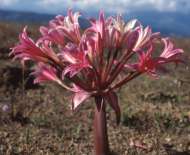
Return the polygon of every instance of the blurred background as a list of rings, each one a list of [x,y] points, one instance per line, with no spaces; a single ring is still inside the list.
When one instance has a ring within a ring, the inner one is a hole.
[[[21,22],[25,21],[26,22],[45,22],[47,21],[57,14],[66,14],[67,9],[71,8],[75,11],[79,11],[86,17],[97,17],[98,13],[101,9],[105,11],[107,15],[115,15],[119,13],[123,14],[124,18],[127,20],[133,18],[138,18],[145,25],[151,25],[154,31],[159,31],[166,35],[183,36],[187,37],[190,36],[189,26],[190,24],[190,1],[188,0],[135,0],[137,1],[131,0],[77,0],[17,0],[0,0],[0,20],[16,21]]]
[[[176,47],[184,49],[184,56],[187,64],[180,64],[177,68],[174,66],[169,66],[170,72],[156,80],[145,75],[130,82],[118,91],[120,104],[122,113],[122,120],[120,125],[116,126],[114,111],[107,107],[108,127],[110,146],[113,155],[190,155],[190,75],[189,71],[190,63],[190,0],[0,0],[0,155],[93,155],[93,130],[92,123],[94,111],[94,101],[90,100],[86,103],[82,105],[78,111],[72,112],[70,108],[72,94],[56,85],[50,83],[39,85],[33,85],[34,78],[30,75],[33,67],[31,63],[27,64],[24,68],[18,61],[13,61],[9,55],[10,49],[18,43],[18,37],[24,26],[28,25],[27,31],[30,37],[36,41],[39,36],[39,26],[48,24],[48,21],[58,14],[66,15],[67,9],[71,8],[75,11],[80,11],[83,16],[79,21],[82,26],[88,26],[83,18],[98,17],[99,10],[104,10],[107,16],[121,13],[126,21],[133,18],[139,19],[144,26],[150,25],[154,32],[159,31],[164,36],[170,36]]]

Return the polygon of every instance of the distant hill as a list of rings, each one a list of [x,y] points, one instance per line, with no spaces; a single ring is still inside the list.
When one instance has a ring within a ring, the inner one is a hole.
[[[144,23],[142,24],[145,25],[150,25],[152,26],[154,31],[160,31],[162,34],[167,35],[181,36],[186,37],[190,37],[190,33],[189,29],[190,25],[190,14],[181,13],[171,12],[158,12],[144,11],[142,12],[132,12],[126,15],[125,14],[126,19],[130,17],[131,18],[137,18]]]
[[[144,12],[131,12],[124,15],[126,21],[132,18],[136,18],[140,20],[143,24],[144,25],[150,25],[153,29],[153,31],[159,31],[163,34],[166,35],[175,36],[190,37],[190,33],[189,29],[190,25],[190,15],[188,14],[180,13],[160,12],[146,11],[142,11]],[[40,14],[38,13],[26,12],[10,11],[0,10],[0,21],[10,21],[30,23],[30,22],[35,23],[47,23],[50,19],[54,18],[55,15],[49,14]],[[79,22],[83,28],[90,26],[89,25],[89,24],[84,18],[80,18]],[[97,13],[92,11],[88,13],[88,17],[89,16],[97,17]]]
[[[23,23],[40,23],[44,24],[45,23],[49,23],[47,22],[52,19],[57,15],[47,14],[43,14],[30,12],[26,12],[12,11],[0,10],[0,21],[7,21]],[[79,21],[80,24],[82,28],[84,28],[89,27],[90,23],[86,20],[84,18],[80,18]]]
[[[43,23],[48,21],[54,17],[54,15],[44,14],[35,13],[31,12],[26,12],[12,11],[0,10],[0,20],[3,21],[7,21],[20,22],[24,23],[23,22],[29,23],[27,22],[38,23]]]

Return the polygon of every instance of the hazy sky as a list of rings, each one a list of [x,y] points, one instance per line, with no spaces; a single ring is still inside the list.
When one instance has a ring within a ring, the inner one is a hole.
[[[180,12],[189,13],[190,7],[190,0],[0,0],[0,9],[7,9],[16,10],[29,11],[47,13],[59,13],[64,11],[68,8],[72,8],[77,10],[92,11],[90,10],[97,11],[101,9],[105,10],[106,12],[117,13],[125,13],[138,10],[138,11],[151,10],[159,11],[164,12],[164,11],[175,12]]]

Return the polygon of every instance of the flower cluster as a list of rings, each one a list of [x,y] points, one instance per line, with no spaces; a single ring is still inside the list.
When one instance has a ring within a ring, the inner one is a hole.
[[[140,75],[146,73],[153,77],[158,77],[160,70],[164,69],[164,65],[172,62],[177,63],[182,62],[181,56],[184,50],[180,49],[176,49],[169,38],[161,38],[160,33],[153,33],[149,26],[143,27],[140,22],[136,19],[131,20],[126,23],[120,15],[106,18],[101,10],[98,19],[89,19],[90,26],[85,29],[80,28],[79,19],[81,15],[79,12],[73,13],[72,10],[68,10],[68,15],[66,16],[59,15],[49,22],[49,25],[40,27],[41,37],[35,42],[27,35],[26,26],[20,36],[20,40],[19,44],[12,48],[11,55],[14,55],[14,58],[24,61],[32,60],[36,65],[36,69],[33,74],[36,76],[35,82],[39,83],[42,82],[53,81],[74,93],[72,104],[72,110],[76,109],[82,102],[91,97],[94,97],[98,108],[101,108],[101,102],[96,100],[100,100],[104,101],[112,107],[116,114],[118,123],[120,119],[120,108],[115,90]],[[163,44],[161,53],[159,56],[155,56],[156,44]]]

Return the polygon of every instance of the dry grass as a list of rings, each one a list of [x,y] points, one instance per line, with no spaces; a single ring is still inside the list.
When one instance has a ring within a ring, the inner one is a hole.
[[[84,104],[78,112],[72,113],[69,109],[70,94],[62,89],[50,84],[42,86],[36,86],[32,84],[32,78],[27,79],[30,69],[25,70],[25,88],[23,92],[22,83],[22,70],[18,62],[12,62],[8,57],[9,47],[12,47],[17,41],[18,32],[22,30],[23,25],[12,23],[0,23],[0,107],[1,109],[6,103],[10,108],[7,112],[3,112],[0,108],[0,155],[12,154],[16,155],[24,154],[40,155],[49,154],[56,155],[60,154],[79,155],[89,155],[93,154],[92,122],[93,116],[93,101],[88,101],[88,104]],[[111,149],[119,155],[175,155],[190,154],[190,83],[189,64],[186,66],[182,65],[174,72],[170,72],[169,75],[164,76],[159,80],[154,80],[144,76],[133,81],[123,88],[119,93],[122,110],[122,122],[120,126],[116,126],[114,113],[108,107],[108,125],[110,145]],[[178,38],[174,39],[178,47],[185,49],[187,58],[190,57],[190,39]],[[29,28],[31,35],[37,37],[37,24]],[[142,145],[144,148],[138,146],[136,145]]]

